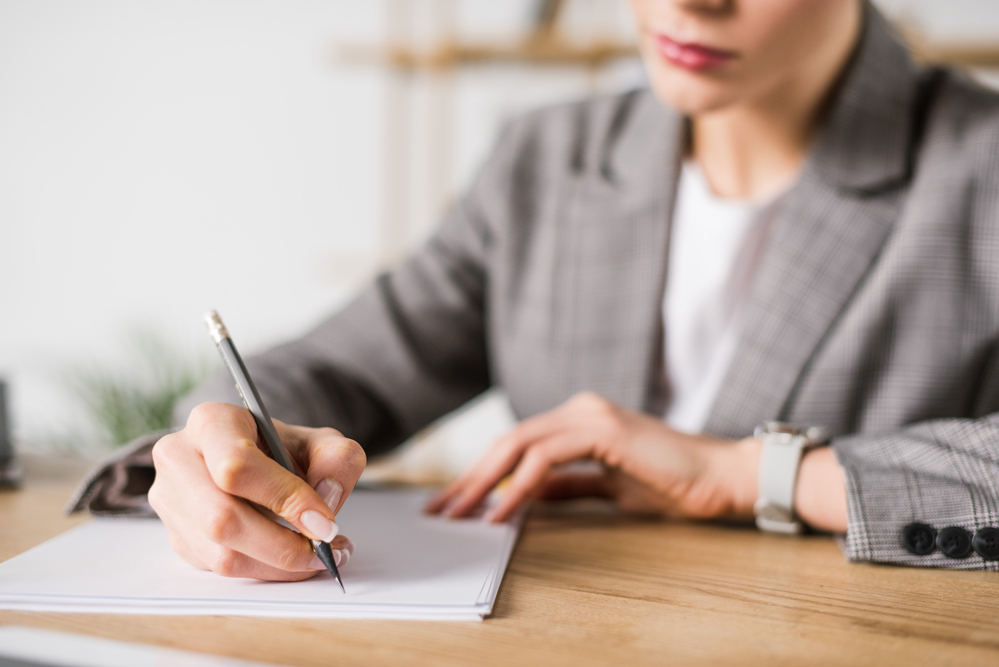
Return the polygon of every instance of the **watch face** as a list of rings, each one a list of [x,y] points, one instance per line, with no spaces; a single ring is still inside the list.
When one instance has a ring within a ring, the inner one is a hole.
[[[797,437],[804,438],[806,446],[813,447],[827,444],[829,440],[829,433],[823,426],[801,426],[785,422],[770,421],[759,425],[754,430],[754,437],[761,440],[765,438],[775,444],[789,444]]]
[[[830,436],[826,428],[819,426],[811,426],[804,430],[805,437],[811,442],[816,444],[823,443],[828,443]]]
[[[775,421],[768,421],[758,425],[754,431],[754,435],[758,437],[769,434],[786,434],[790,436],[796,435],[800,433],[801,429],[797,426],[791,423]]]

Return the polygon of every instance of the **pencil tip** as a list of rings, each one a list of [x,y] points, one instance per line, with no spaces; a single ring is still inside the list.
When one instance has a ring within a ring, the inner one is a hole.
[[[344,586],[340,577],[332,551],[331,544],[319,541],[314,541],[313,545],[321,561],[326,565],[327,569],[340,586],[345,594]]]

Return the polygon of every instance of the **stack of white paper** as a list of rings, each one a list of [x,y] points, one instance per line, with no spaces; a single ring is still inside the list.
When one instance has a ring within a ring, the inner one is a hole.
[[[164,525],[157,520],[93,520],[0,565],[0,608],[37,611],[163,614],[187,615],[196,614],[324,618],[376,618],[454,620],[479,620],[490,612],[519,531],[519,522],[496,525],[473,519],[456,521],[423,515],[426,491],[402,490],[381,491],[355,490],[337,517],[342,532],[353,540],[357,550],[340,572],[347,592],[343,594],[327,572],[305,582],[275,583],[226,578],[188,566],[170,549]]]

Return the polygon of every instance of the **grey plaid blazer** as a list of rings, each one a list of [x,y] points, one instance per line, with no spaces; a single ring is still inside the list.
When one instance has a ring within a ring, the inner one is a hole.
[[[999,569],[999,563],[979,557],[914,556],[902,547],[901,530],[912,521],[976,530],[999,525],[999,149],[999,98],[949,70],[918,70],[877,12],[869,8],[861,41],[828,110],[798,182],[783,200],[778,223],[752,292],[742,338],[705,430],[723,436],[741,438],[769,418],[826,426],[847,476],[849,505],[848,558],[926,566]],[[578,391],[591,390],[629,408],[661,414],[668,398],[663,386],[661,314],[671,213],[686,125],[684,119],[644,90],[543,110],[513,122],[467,194],[454,206],[433,238],[409,261],[381,277],[350,305],[302,338],[247,360],[272,415],[293,424],[334,425],[374,454],[389,449],[425,425],[495,385],[503,387],[520,418],[554,408]],[[210,398],[238,401],[224,378],[199,390],[178,409],[182,418],[194,404]]]

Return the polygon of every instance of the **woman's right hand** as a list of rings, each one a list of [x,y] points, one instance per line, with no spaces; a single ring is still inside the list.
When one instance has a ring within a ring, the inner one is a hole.
[[[338,564],[344,563],[354,547],[347,538],[337,535],[336,515],[366,465],[366,456],[358,444],[330,428],[317,429],[286,425],[274,419],[279,436],[291,455],[301,476],[290,473],[264,452],[252,414],[243,408],[224,403],[205,403],[194,408],[184,429],[159,439],[152,452],[156,472],[155,481],[149,492],[149,503],[167,526],[171,547],[190,564],[225,576],[287,581],[304,580],[326,569],[313,551],[308,538],[331,541]],[[288,521],[300,534],[278,524],[267,512]]]

